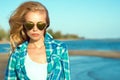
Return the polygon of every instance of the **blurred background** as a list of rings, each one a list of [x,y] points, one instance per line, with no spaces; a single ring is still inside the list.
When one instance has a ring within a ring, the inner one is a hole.
[[[49,12],[50,20],[50,25],[48,29],[48,31],[54,38],[62,41],[67,44],[69,52],[70,58],[71,76],[71,80],[120,80],[120,75],[119,77],[120,71],[120,30],[120,0],[31,0],[34,1],[38,1],[45,5]],[[7,63],[8,55],[10,49],[9,38],[9,29],[10,29],[8,21],[10,16],[15,9],[22,3],[30,0],[2,0],[4,1],[0,1],[0,64],[0,78],[3,78],[4,76],[5,67]]]

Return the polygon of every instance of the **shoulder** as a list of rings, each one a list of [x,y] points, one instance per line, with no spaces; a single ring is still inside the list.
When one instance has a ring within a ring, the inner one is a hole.
[[[16,57],[17,58],[23,55],[24,55],[24,54],[26,51],[28,43],[26,40],[25,42],[24,42],[16,47],[14,51],[12,52],[11,53],[11,57]]]
[[[54,54],[62,58],[63,56],[68,54],[68,49],[65,43],[61,41],[57,40],[53,40],[52,43],[53,54]]]
[[[53,37],[48,33],[46,33],[45,38],[45,43],[46,43],[51,46],[53,46],[51,47],[55,49],[56,48],[66,48],[66,44],[63,42],[59,40],[53,39]]]
[[[65,43],[59,40],[57,40],[53,39],[52,42],[53,45],[56,45],[56,47],[65,48],[67,48]]]

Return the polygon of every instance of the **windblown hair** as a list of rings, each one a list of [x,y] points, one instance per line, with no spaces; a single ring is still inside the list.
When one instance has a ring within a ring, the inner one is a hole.
[[[45,6],[38,2],[32,1],[27,1],[29,2],[25,2],[20,5],[13,13],[10,17],[9,21],[10,29],[10,40],[12,51],[17,47],[15,46],[17,46],[27,40],[29,40],[29,37],[27,36],[26,31],[23,25],[23,24],[25,20],[25,15],[30,11],[36,11],[45,12],[46,16],[47,16],[46,20],[47,24],[47,27],[45,28],[49,27],[49,23],[50,24],[48,12]],[[46,28],[45,31],[46,33]]]

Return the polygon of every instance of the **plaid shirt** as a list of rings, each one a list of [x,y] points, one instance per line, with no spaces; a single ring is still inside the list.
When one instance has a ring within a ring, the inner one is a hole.
[[[51,35],[47,33],[46,33],[45,37],[45,41],[44,41],[46,49],[47,60],[48,64],[47,69],[47,80],[70,80],[70,73],[69,60],[68,51],[65,44],[59,41],[53,39]],[[15,50],[11,55],[8,61],[9,61],[7,67],[5,76],[5,80],[30,80],[27,75],[26,72],[24,63],[25,57],[27,53],[28,40],[27,42],[26,40],[25,42],[18,46]]]

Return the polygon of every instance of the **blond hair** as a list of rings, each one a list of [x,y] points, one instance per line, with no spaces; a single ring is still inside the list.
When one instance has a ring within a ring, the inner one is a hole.
[[[25,21],[24,16],[30,11],[36,11],[37,10],[41,12],[45,12],[46,16],[47,16],[46,20],[47,24],[47,28],[48,27],[50,23],[49,19],[48,12],[45,6],[38,2],[32,1],[27,1],[29,2],[25,2],[20,5],[13,13],[10,17],[9,21],[10,29],[10,40],[12,51],[16,48],[15,47],[27,40],[29,40],[29,37],[27,36],[25,28],[23,26],[23,22]],[[46,33],[46,30],[45,31]]]

